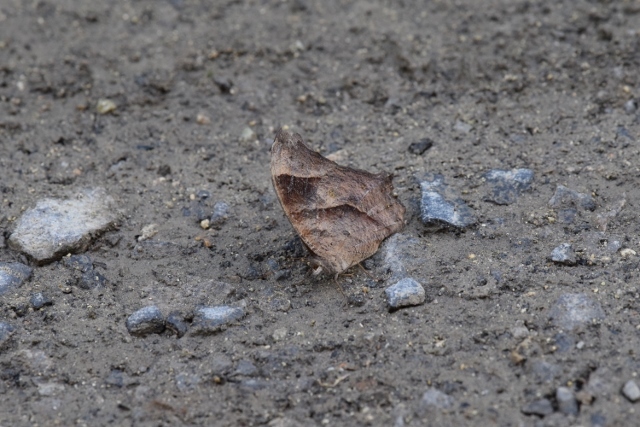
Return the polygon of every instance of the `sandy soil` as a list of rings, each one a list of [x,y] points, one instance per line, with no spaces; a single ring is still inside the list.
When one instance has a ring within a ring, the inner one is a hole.
[[[0,320],[17,328],[0,350],[0,425],[237,426],[386,425],[609,426],[635,425],[638,408],[620,390],[639,370],[639,223],[635,204],[639,194],[640,3],[636,1],[320,1],[71,1],[0,1],[0,261],[19,261],[35,267],[30,281],[0,297]],[[309,278],[303,250],[275,197],[269,177],[269,148],[276,130],[283,126],[301,134],[313,148],[347,166],[393,173],[396,191],[407,209],[405,230],[395,240],[411,276],[425,286],[426,304],[389,312],[383,290],[393,282],[383,254],[365,262],[373,278],[356,268],[340,279],[346,299],[329,277]],[[118,229],[97,238],[86,253],[107,283],[89,291],[77,286],[76,272],[59,262],[38,266],[5,244],[22,212],[44,197],[67,197],[81,188],[104,187],[122,210]],[[131,336],[125,325],[128,315],[152,303],[189,321],[196,306],[223,304],[244,307],[246,317],[214,334]],[[438,172],[475,212],[479,224],[465,230],[433,230],[420,223],[420,178]],[[522,168],[534,170],[535,183],[510,206],[486,202],[486,170]],[[561,296],[580,294],[605,314],[563,327]],[[558,184],[594,197],[596,210],[562,211],[548,206]],[[576,265],[549,262],[551,250],[566,241],[576,249]],[[220,201],[229,204],[228,219],[205,230],[199,223]],[[34,292],[46,293],[54,304],[34,311],[28,300]],[[429,137],[435,144],[421,155],[409,149],[410,144]],[[117,109],[99,115],[96,105],[106,98]],[[157,223],[157,235],[141,241],[143,227]],[[573,410],[557,395],[560,387],[568,389]]]

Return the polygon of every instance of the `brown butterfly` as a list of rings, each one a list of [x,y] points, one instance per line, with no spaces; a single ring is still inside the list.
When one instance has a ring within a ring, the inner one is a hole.
[[[299,134],[291,134],[279,129],[271,149],[271,172],[274,188],[287,217],[311,253],[315,265],[327,272],[337,275],[374,254],[383,240],[403,228],[405,208],[393,195],[392,177],[385,173],[374,174],[364,171],[338,165],[307,147]]]

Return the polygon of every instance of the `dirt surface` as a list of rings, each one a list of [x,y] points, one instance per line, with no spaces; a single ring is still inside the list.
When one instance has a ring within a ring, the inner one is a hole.
[[[29,263],[35,268],[31,279],[0,298],[0,320],[16,328],[0,350],[0,426],[63,425],[207,426],[384,425],[611,426],[636,425],[638,408],[620,390],[639,371],[639,226],[636,201],[639,194],[640,3],[636,1],[262,1],[1,1],[0,8],[0,261]],[[269,177],[269,148],[276,130],[283,126],[302,134],[310,146],[344,165],[393,173],[396,192],[407,209],[406,228],[393,242],[410,276],[425,286],[426,303],[389,312],[383,290],[395,280],[383,253],[364,263],[372,278],[356,268],[340,278],[346,297],[329,277],[309,277],[302,248],[276,199]],[[86,252],[107,283],[90,290],[77,286],[77,272],[58,261],[38,266],[5,244],[23,211],[45,197],[67,198],[83,188],[103,187],[118,203],[120,226],[96,239]],[[420,222],[420,178],[439,173],[473,210],[479,223],[465,230],[429,229]],[[487,202],[483,173],[493,169],[529,168],[536,175],[532,186],[508,206]],[[191,329],[181,338],[170,332],[133,337],[126,328],[127,316],[150,304],[181,317]],[[243,308],[247,316],[212,334],[192,334],[191,320],[196,307],[224,304]],[[595,210],[550,208],[549,202],[559,184],[595,198]],[[605,313],[598,319],[557,320],[573,314],[561,297],[578,294]],[[552,249],[567,242],[576,250],[574,266],[549,262]],[[219,201],[229,204],[228,218],[201,225]],[[53,302],[35,311],[28,301],[39,291]],[[426,138],[434,144],[422,154],[409,146]],[[557,388],[565,387],[576,410],[568,409]]]

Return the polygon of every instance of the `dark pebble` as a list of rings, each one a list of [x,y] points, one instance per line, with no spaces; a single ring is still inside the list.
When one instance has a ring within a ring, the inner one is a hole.
[[[93,263],[90,257],[85,255],[74,255],[63,258],[63,264],[68,268],[80,271],[80,272],[85,273],[93,270]]]
[[[421,155],[426,151],[433,146],[434,142],[430,139],[429,138],[425,138],[417,142],[414,142],[409,145],[408,149],[411,154],[417,155]]]
[[[15,330],[15,329],[16,328],[9,324],[4,322],[0,322],[0,349],[2,349],[7,343],[11,337],[11,336]]]
[[[30,299],[31,306],[36,310],[37,310],[46,306],[52,305],[53,303],[52,299],[43,293],[42,292],[38,292],[38,293],[33,294]]]
[[[211,226],[219,226],[223,224],[228,218],[229,213],[230,209],[229,205],[223,201],[219,201],[221,202],[216,202],[213,208],[213,213],[210,218],[210,222]]]
[[[158,334],[164,331],[165,327],[165,322],[161,312],[157,306],[148,306],[138,310],[129,316],[126,322],[127,329],[131,335],[141,336],[145,336],[149,334]]]
[[[240,360],[237,366],[235,371],[235,375],[240,375],[249,377],[254,376],[258,374],[258,369],[254,364],[249,361],[245,360]]]
[[[183,317],[180,313],[173,312],[169,314],[166,320],[166,327],[172,332],[176,334],[178,338],[184,336],[187,331],[188,327],[186,322],[184,322]]]
[[[576,264],[576,256],[571,244],[567,243],[563,243],[555,248],[554,248],[549,258],[552,261],[556,263],[570,266]]]
[[[437,174],[424,180],[420,183],[422,192],[421,205],[421,219],[424,224],[429,225],[443,225],[462,228],[472,225],[476,223],[476,219],[471,209],[458,197],[450,193],[442,175]]]
[[[16,262],[6,263],[8,262],[0,262],[0,295],[7,293],[11,290],[19,287],[31,277],[33,269],[26,265]]]
[[[528,404],[521,408],[522,413],[529,415],[536,415],[544,417],[544,416],[552,414],[554,411],[553,407],[551,403],[548,399],[541,399],[532,402]]]
[[[484,200],[500,205],[508,205],[514,203],[519,195],[530,187],[534,177],[533,171],[526,169],[503,170],[495,169],[487,172],[484,176],[490,187],[490,194],[487,195]]]
[[[106,278],[100,273],[95,270],[92,270],[82,274],[77,283],[78,286],[83,289],[93,289],[105,286],[106,282]]]

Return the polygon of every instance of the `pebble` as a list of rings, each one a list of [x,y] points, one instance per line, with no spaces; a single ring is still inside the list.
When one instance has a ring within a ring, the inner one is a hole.
[[[454,125],[454,130],[461,133],[468,133],[473,129],[472,125],[467,123],[460,120],[457,120]]]
[[[624,258],[625,258],[637,255],[636,254],[636,250],[635,252],[634,250],[629,248],[625,248],[625,249],[620,250],[620,255]]]
[[[106,99],[100,99],[97,104],[96,107],[96,111],[100,114],[107,114],[116,110],[117,109],[117,105],[112,100]]]
[[[286,339],[288,332],[287,328],[279,328],[273,331],[272,338],[276,341],[281,341],[285,339]]]
[[[145,336],[149,334],[158,334],[164,331],[165,327],[165,321],[160,310],[157,306],[154,305],[141,308],[129,316],[126,322],[126,327],[131,335],[141,336]]]
[[[595,210],[596,206],[595,200],[588,194],[578,192],[561,185],[558,185],[554,194],[548,203],[551,208],[558,209],[565,209],[574,208],[592,211]]]
[[[445,225],[460,228],[464,228],[476,223],[476,219],[471,209],[458,197],[450,192],[444,181],[444,176],[437,174],[424,180],[420,184],[422,193],[421,204],[421,219],[424,224],[429,225]]]
[[[484,200],[500,205],[508,205],[514,203],[522,192],[530,188],[534,178],[534,174],[532,170],[528,169],[522,169],[504,170],[494,169],[487,172],[484,177],[489,184],[491,192],[486,196]]]
[[[240,375],[249,377],[254,376],[258,374],[258,369],[254,364],[247,360],[243,360],[245,359],[239,361],[235,371],[235,375]]]
[[[544,416],[552,414],[554,411],[552,404],[548,399],[539,399],[528,404],[521,408],[522,413],[529,415],[533,415]]]
[[[558,387],[556,390],[556,399],[558,404],[558,408],[560,412],[566,415],[578,415],[579,410],[578,403],[572,390],[566,387]]]
[[[588,296],[582,293],[568,293],[560,296],[550,311],[550,318],[556,327],[566,330],[571,330],[579,326],[590,323],[594,319],[605,319],[605,314],[599,303],[590,299]]]
[[[9,239],[10,248],[23,252],[41,264],[58,259],[71,252],[77,252],[85,250],[95,236],[105,231],[113,225],[118,217],[115,207],[115,202],[102,188],[84,190],[73,198],[65,200],[53,199],[45,199],[39,200],[34,208],[28,210],[18,219],[16,227]]]
[[[220,201],[215,203],[213,209],[213,213],[210,218],[209,221],[211,227],[221,226],[228,218],[229,213],[230,209],[229,205],[225,201]]]
[[[422,415],[434,409],[446,409],[451,408],[454,404],[454,398],[446,394],[439,390],[434,388],[429,388],[423,395],[420,401],[418,412]]]
[[[177,312],[173,312],[169,314],[166,320],[166,327],[172,332],[176,334],[179,339],[186,334],[188,327],[186,322],[184,322],[183,316]]]
[[[253,129],[247,126],[247,127],[243,128],[243,129],[240,135],[240,141],[245,142],[250,142],[255,141],[257,137],[256,134]]]
[[[9,340],[11,336],[15,330],[15,329],[16,328],[9,324],[4,322],[0,322],[0,349],[2,349]]]
[[[222,306],[216,306],[212,307],[203,307],[196,310],[193,322],[193,326],[196,334],[209,334],[221,331],[221,327],[234,321],[243,318],[245,314],[244,310],[238,307]]]
[[[147,225],[143,227],[141,231],[141,235],[137,238],[138,241],[142,241],[147,240],[155,236],[158,232],[158,224],[153,223]]]
[[[41,292],[39,292],[32,295],[30,299],[30,303],[34,310],[37,310],[46,306],[52,305],[53,303],[52,299],[48,296]]]
[[[622,393],[627,399],[633,403],[640,399],[640,389],[637,384],[634,380],[628,380],[624,385],[622,389]]]
[[[421,155],[433,146],[434,141],[428,138],[425,138],[417,142],[413,142],[409,145],[408,150],[411,154],[417,155]]]
[[[628,100],[624,105],[624,108],[626,113],[631,114],[635,112],[638,106],[635,100],[631,99],[632,100]]]
[[[571,244],[567,243],[563,243],[555,248],[554,248],[549,258],[552,261],[559,264],[568,265],[576,265],[576,257],[575,253]]]
[[[384,290],[387,297],[389,307],[393,309],[409,306],[419,305],[425,302],[425,291],[421,284],[411,278],[405,278]]]
[[[7,293],[11,290],[19,287],[30,278],[33,271],[33,269],[24,264],[16,262],[0,262],[0,295]]]

